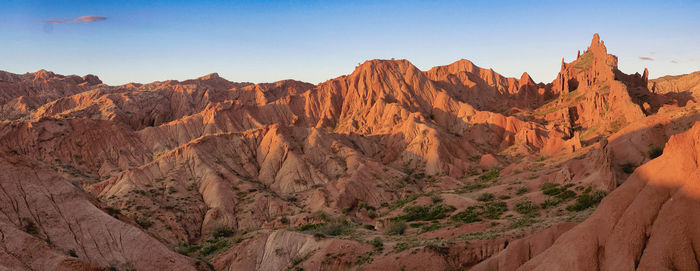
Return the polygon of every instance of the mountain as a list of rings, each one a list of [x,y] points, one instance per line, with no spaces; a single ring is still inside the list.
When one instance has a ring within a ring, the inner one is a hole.
[[[648,71],[627,75],[618,69],[617,62],[596,33],[588,49],[570,63],[562,62],[561,70],[552,83],[535,83],[527,73],[514,79],[464,60],[422,71],[406,60],[370,60],[358,65],[352,73],[316,85],[293,80],[259,84],[228,81],[215,73],[191,80],[108,86],[94,76],[61,76],[44,70],[21,75],[0,71],[0,199],[1,267],[12,270],[60,269],[177,270],[419,270],[499,270],[561,268],[628,268],[631,264],[652,268],[687,266],[693,245],[672,232],[692,234],[692,221],[676,217],[695,202],[692,197],[683,198],[677,210],[663,211],[671,194],[690,189],[697,174],[695,141],[700,119],[696,102],[697,74],[648,80]],[[666,225],[651,218],[657,213],[679,223]],[[683,257],[663,254],[673,247]],[[678,240],[678,246],[668,247],[664,240]]]

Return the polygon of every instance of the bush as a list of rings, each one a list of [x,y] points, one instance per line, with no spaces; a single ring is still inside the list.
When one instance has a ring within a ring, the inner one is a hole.
[[[534,215],[539,209],[539,207],[533,202],[527,199],[520,201],[515,204],[515,211],[521,214],[526,215]]]
[[[421,230],[419,231],[422,233],[433,231],[441,228],[442,226],[438,223],[429,223],[431,224],[427,224],[420,227]]]
[[[656,158],[663,154],[663,148],[661,147],[653,146],[649,149],[648,154],[649,158],[652,159]]]
[[[496,202],[490,202],[483,205],[475,206],[471,206],[467,208],[467,209],[452,216],[452,220],[465,223],[470,223],[480,221],[484,219],[498,219],[504,212],[508,210],[506,202],[498,201]]]
[[[405,231],[407,227],[407,224],[404,222],[400,221],[398,222],[394,222],[390,224],[387,228],[385,232],[385,234],[390,235],[402,235]]]
[[[228,241],[224,239],[215,242],[202,248],[200,252],[202,256],[206,256],[211,254],[215,252],[228,246]]]
[[[516,192],[516,195],[522,195],[528,192],[530,190],[526,187],[528,186],[524,186],[520,187]]]
[[[533,224],[538,221],[536,219],[530,216],[524,216],[522,217],[517,219],[513,221],[509,227],[509,228],[513,229],[525,227],[529,226]]]
[[[231,227],[226,226],[222,225],[217,227],[211,232],[211,236],[214,238],[218,238],[227,237],[233,235],[234,231]]]
[[[446,217],[455,210],[455,207],[442,204],[433,204],[425,206],[426,205],[409,206],[404,208],[404,214],[396,218],[397,220],[410,221],[427,221],[441,219]]]
[[[493,168],[480,176],[479,179],[483,181],[490,181],[495,179],[499,177],[501,169],[499,168]]]
[[[376,251],[381,251],[384,249],[384,245],[382,239],[378,237],[375,237],[373,240],[369,241],[369,244],[373,246]]]
[[[333,219],[329,218],[324,222],[320,223],[303,225],[298,229],[301,231],[312,233],[313,235],[318,237],[331,236],[338,236],[345,235],[349,234],[353,232],[353,226],[347,221],[343,219],[337,218]]]
[[[134,219],[136,223],[142,227],[142,228],[147,229],[153,225],[153,222],[149,219],[147,217],[141,216],[135,216]]]
[[[561,200],[557,198],[549,198],[540,204],[540,207],[543,209],[547,209],[551,207],[554,207],[561,203]]]
[[[487,201],[491,201],[495,199],[495,195],[491,193],[483,193],[476,199],[479,201],[483,201],[481,202]]]
[[[567,207],[567,210],[572,211],[581,211],[589,208],[598,204],[607,194],[607,192],[602,190],[596,190],[596,191],[588,193],[583,194],[578,197],[575,203]]]

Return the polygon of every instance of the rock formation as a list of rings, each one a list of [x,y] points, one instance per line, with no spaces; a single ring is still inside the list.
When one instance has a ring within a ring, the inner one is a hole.
[[[514,79],[464,60],[422,71],[406,60],[370,60],[359,65],[352,73],[316,85],[292,80],[258,84],[230,82],[215,73],[190,80],[107,86],[95,76],[62,76],[43,70],[22,75],[0,71],[0,269],[19,270],[159,269],[178,270],[423,270],[488,270],[541,269],[553,266],[573,269],[678,268],[692,265],[693,220],[679,217],[693,206],[692,180],[697,179],[697,144],[700,116],[697,105],[698,73],[649,80],[647,71],[629,75],[618,70],[617,61],[596,33],[589,47],[570,63],[565,63],[552,83],[536,83],[526,72]]]

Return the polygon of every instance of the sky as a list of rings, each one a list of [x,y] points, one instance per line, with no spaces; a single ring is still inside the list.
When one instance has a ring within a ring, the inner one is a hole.
[[[491,68],[506,76],[518,77],[526,71],[538,82],[551,82],[559,71],[562,57],[568,62],[575,58],[577,50],[586,50],[594,33],[599,33],[609,52],[618,56],[619,68],[626,73],[640,72],[648,66],[651,77],[682,74],[700,70],[700,0],[634,1],[413,1],[164,1],[71,1],[1,0],[0,5],[0,70],[23,73],[45,69],[61,74],[97,74],[106,84],[117,85],[130,82],[145,83],[172,79],[185,80],[216,72],[228,80],[240,82],[271,82],[287,79],[318,83],[352,72],[358,64],[371,59],[407,59],[422,70],[467,58],[482,68]]]

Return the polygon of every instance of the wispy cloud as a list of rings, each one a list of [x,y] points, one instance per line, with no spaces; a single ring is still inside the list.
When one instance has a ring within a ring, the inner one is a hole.
[[[648,57],[640,56],[639,59],[644,60],[650,61],[654,61],[654,59],[650,57]]]
[[[71,23],[89,23],[98,21],[102,21],[107,19],[106,17],[98,16],[94,16],[90,15],[92,16],[83,16],[71,19],[59,18],[53,18],[41,21],[44,23],[49,24]]]

